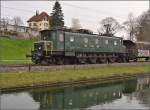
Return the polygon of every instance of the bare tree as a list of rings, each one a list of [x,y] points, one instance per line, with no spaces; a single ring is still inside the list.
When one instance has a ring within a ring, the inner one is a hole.
[[[72,28],[73,30],[77,30],[82,28],[79,20],[80,19],[74,18],[72,20]]]
[[[10,20],[7,18],[2,18],[0,21],[1,25],[0,23],[1,27],[1,29],[4,29],[4,31],[7,31],[9,23]]]
[[[106,17],[106,18],[101,20],[100,23],[100,27],[98,29],[98,33],[102,35],[105,35],[112,36],[118,32],[118,30],[119,32],[122,27],[117,21],[117,20],[112,17]]]
[[[124,29],[127,33],[129,39],[131,40],[135,40],[137,35],[139,31],[139,24],[137,20],[134,16],[133,13],[129,13],[128,18],[128,20],[123,23],[124,27]]]
[[[143,12],[143,14],[138,17],[137,20],[139,24],[139,31],[137,35],[137,40],[140,41],[146,41],[150,42],[150,35],[149,37],[150,33],[150,11],[145,11],[147,12]]]
[[[23,21],[22,20],[19,16],[15,16],[12,20],[12,22],[15,27],[15,31],[17,31],[18,26],[19,26],[23,25]]]

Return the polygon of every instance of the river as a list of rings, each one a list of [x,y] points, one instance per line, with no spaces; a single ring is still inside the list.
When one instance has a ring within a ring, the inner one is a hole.
[[[139,77],[135,79],[112,83],[102,84],[93,85],[89,86],[73,87],[68,87],[56,89],[48,88],[42,88],[32,89],[25,91],[16,92],[8,93],[2,93],[0,96],[0,110],[52,110],[57,109],[55,110],[68,109],[80,109],[82,108],[90,110],[101,109],[120,109],[118,110],[125,109],[132,109],[149,110],[150,108],[150,76],[142,76],[144,77]]]

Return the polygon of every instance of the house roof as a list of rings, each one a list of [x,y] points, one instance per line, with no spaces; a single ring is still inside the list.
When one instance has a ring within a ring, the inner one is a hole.
[[[40,14],[32,16],[27,22],[29,22],[36,21],[34,22],[42,21],[45,17],[45,16],[49,18],[51,17],[45,12],[41,12]]]

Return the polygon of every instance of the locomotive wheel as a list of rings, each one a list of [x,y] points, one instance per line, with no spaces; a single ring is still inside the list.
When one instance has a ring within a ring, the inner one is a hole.
[[[97,58],[89,58],[88,61],[89,59],[89,63],[94,64],[98,63],[97,62]]]
[[[100,63],[107,63],[107,59],[104,57],[99,59]]]
[[[60,57],[58,57],[57,59],[56,57],[56,62],[55,63],[59,65],[63,65],[64,63],[64,58]]]
[[[70,60],[67,58],[65,58],[64,61],[64,65],[66,65],[70,64]]]
[[[129,61],[125,58],[122,58],[122,61],[125,63]]]
[[[118,64],[119,63],[123,62],[122,61],[122,60],[119,56],[117,59]]]
[[[39,60],[35,60],[35,64],[41,64],[41,61]]]
[[[136,58],[135,57],[134,62],[137,62],[138,59]]]
[[[40,63],[40,64],[45,65],[49,64],[48,61],[48,59],[43,59]]]
[[[108,60],[110,63],[114,63],[116,60],[116,58],[112,57],[110,58],[108,58]]]
[[[81,64],[85,64],[87,60],[85,59],[87,58],[78,58],[78,63]]]
[[[148,61],[150,58],[148,57],[144,59],[146,60],[144,61]]]
[[[125,58],[127,63],[130,61],[129,58]]]

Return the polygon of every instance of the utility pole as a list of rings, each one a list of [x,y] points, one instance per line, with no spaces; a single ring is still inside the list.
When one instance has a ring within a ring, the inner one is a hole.
[[[150,0],[149,1],[149,12],[150,10]]]
[[[148,12],[150,15],[150,0],[149,1],[149,7]]]

